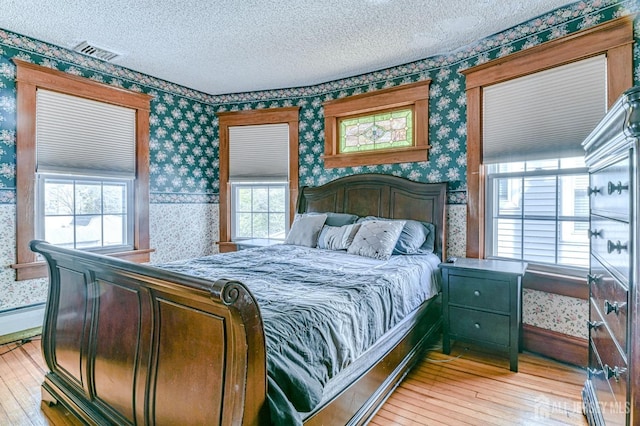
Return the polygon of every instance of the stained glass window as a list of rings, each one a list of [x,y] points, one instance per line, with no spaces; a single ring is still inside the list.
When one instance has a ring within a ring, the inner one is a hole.
[[[336,168],[383,164],[418,162],[427,161],[430,147],[428,143],[428,97],[430,79],[369,92],[323,102],[325,123],[325,150],[323,158],[325,168]]]
[[[407,147],[413,146],[413,108],[408,108],[400,110],[379,112],[374,114],[340,120],[339,129],[340,153],[346,153]]]

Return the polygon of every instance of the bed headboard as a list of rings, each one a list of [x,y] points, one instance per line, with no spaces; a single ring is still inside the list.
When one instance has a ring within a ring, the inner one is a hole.
[[[338,212],[355,214],[359,216],[375,216],[398,219],[409,219],[430,222],[437,226],[436,251],[445,259],[446,241],[446,223],[445,219],[446,183],[421,183],[390,175],[376,174],[360,174],[340,178],[318,187],[304,187],[300,190],[297,205],[297,213],[314,212]]]

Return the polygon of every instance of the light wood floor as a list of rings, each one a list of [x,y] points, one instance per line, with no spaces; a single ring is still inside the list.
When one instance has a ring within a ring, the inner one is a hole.
[[[424,360],[411,371],[369,424],[378,426],[402,425],[587,425],[581,413],[580,391],[585,374],[582,370],[526,353],[519,356],[519,374],[508,371],[508,359],[454,344],[451,356],[447,356],[436,350],[429,352]],[[10,344],[0,346],[0,425],[76,425],[81,424],[61,408],[44,406],[40,402],[40,385],[46,369],[41,356],[39,339],[22,345]]]
[[[523,353],[519,355],[519,373],[514,373],[508,370],[509,363],[507,357],[480,351],[476,348],[468,349],[462,345],[454,344],[451,355],[444,355],[438,351],[430,351],[424,360],[415,367],[390,397],[370,423],[377,426],[398,425],[588,425],[582,413],[581,391],[586,375],[584,370],[556,362],[533,354]]]

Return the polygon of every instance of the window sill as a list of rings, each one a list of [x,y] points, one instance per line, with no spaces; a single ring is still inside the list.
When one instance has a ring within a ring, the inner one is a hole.
[[[266,247],[279,244],[283,244],[284,240],[280,239],[258,238],[253,238],[249,239],[244,239],[233,241],[236,245],[238,250],[249,248]]]
[[[39,262],[33,262],[9,265],[10,267],[16,270],[16,281],[20,281],[48,277],[47,263],[44,260]],[[137,263],[146,263],[150,261],[150,254],[156,250],[154,249],[141,249],[115,253],[109,253],[105,255]]]
[[[221,241],[217,243],[219,246],[219,252],[222,253],[232,252],[237,251],[237,246],[235,243],[231,242],[225,242]]]
[[[523,279],[523,287],[528,289],[566,296],[586,300],[589,298],[589,289],[587,284],[586,277],[580,277],[548,272],[528,270]]]
[[[324,156],[324,160],[325,168],[338,168],[358,166],[382,164],[407,163],[412,162],[423,162],[428,160],[428,153],[430,145],[390,150],[385,150],[366,152],[358,152],[346,154],[337,154]]]

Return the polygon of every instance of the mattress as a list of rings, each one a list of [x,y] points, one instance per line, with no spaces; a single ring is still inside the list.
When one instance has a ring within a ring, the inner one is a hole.
[[[312,410],[321,401],[326,383],[351,364],[383,335],[426,300],[438,294],[440,290],[439,258],[435,255],[395,255],[385,261],[348,254],[344,251],[335,251],[289,245],[270,246],[157,265],[164,269],[210,279],[224,278],[238,280],[247,286],[257,300],[264,324],[267,350],[268,396],[273,424],[301,424],[303,414]]]

